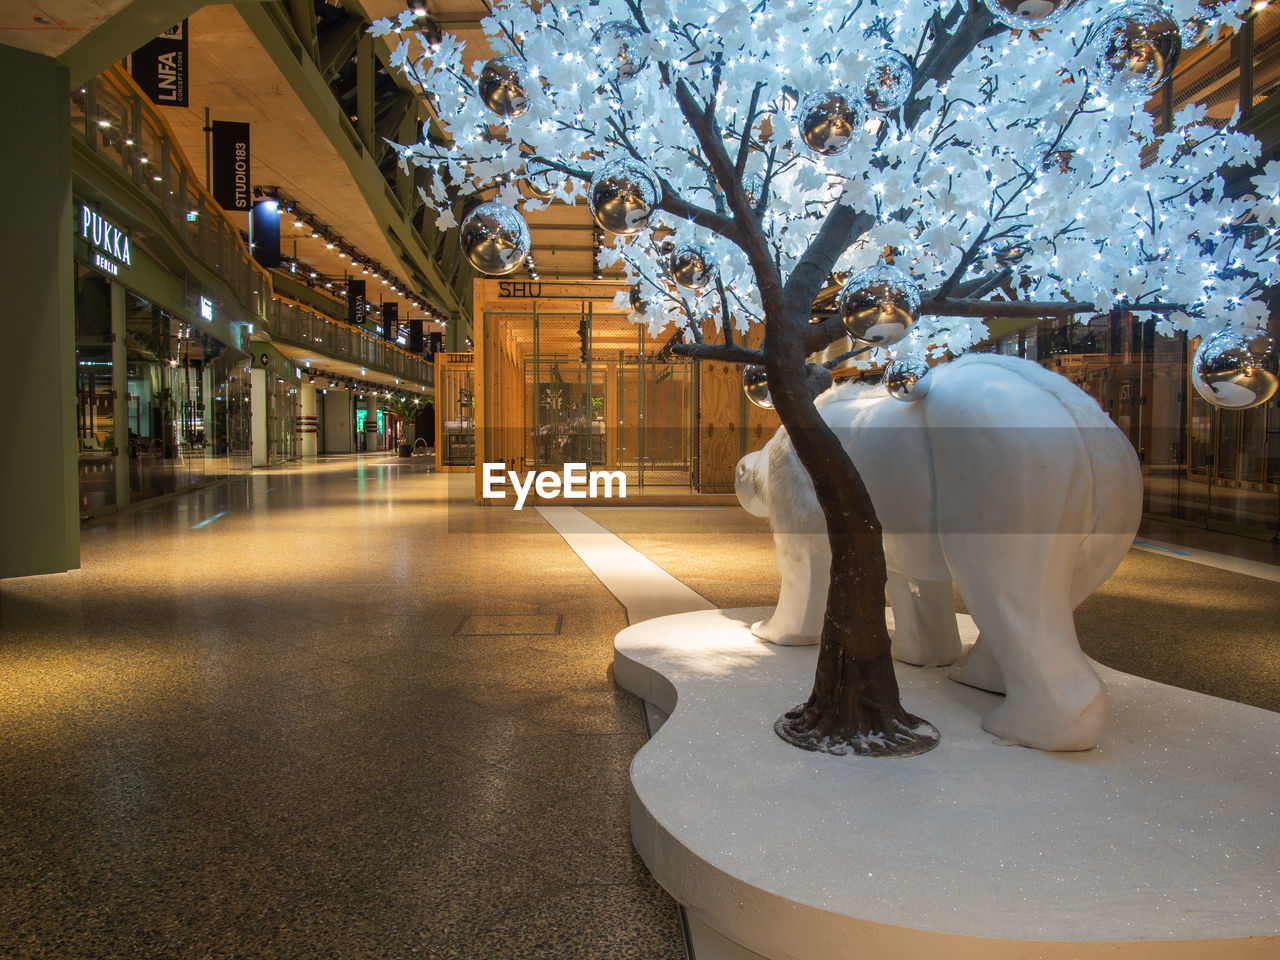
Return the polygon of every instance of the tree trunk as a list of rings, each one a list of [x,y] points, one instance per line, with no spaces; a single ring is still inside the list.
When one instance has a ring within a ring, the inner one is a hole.
[[[774,725],[779,736],[798,747],[831,753],[876,756],[909,756],[925,752],[939,743],[937,728],[902,709],[885,618],[886,568],[881,529],[866,486],[837,436],[819,415],[808,390],[805,358],[793,349],[771,349],[765,353],[770,393],[800,461],[810,477],[826,521],[831,548],[832,566],[814,686],[808,700],[782,715]]]

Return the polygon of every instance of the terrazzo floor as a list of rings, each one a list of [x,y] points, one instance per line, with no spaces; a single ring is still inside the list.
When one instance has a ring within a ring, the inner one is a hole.
[[[369,456],[269,470],[83,528],[83,568],[68,574],[0,582],[0,959],[105,958],[638,958],[662,960],[684,956],[677,909],[631,850],[627,767],[646,737],[640,702],[611,681],[612,637],[627,624],[620,606],[536,512],[481,511],[470,504],[471,478],[430,474],[420,462]]]
[[[611,682],[612,638],[627,623],[621,607],[538,512],[475,508],[471,476],[431,474],[420,461],[369,455],[281,467],[88,525],[82,531],[83,569],[64,575],[0,581],[0,958],[470,958],[679,958],[684,956],[678,911],[631,851],[627,767],[646,737],[640,703]],[[1085,651],[1121,670],[1280,710],[1280,584],[1136,551],[1076,615]],[[767,523],[736,509],[614,509],[583,511],[717,606],[772,604],[778,587]]]

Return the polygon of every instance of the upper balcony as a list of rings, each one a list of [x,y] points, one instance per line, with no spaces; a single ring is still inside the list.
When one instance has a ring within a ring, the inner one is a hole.
[[[168,266],[176,272],[185,272],[210,289],[220,289],[232,315],[253,326],[255,337],[263,335],[285,348],[292,345],[344,365],[427,387],[433,383],[432,365],[398,346],[346,324],[322,310],[277,295],[271,274],[256,263],[238,226],[216,202],[177,143],[169,127],[125,71],[114,66],[71,95],[74,172],[79,183],[90,182],[119,201],[167,247]]]

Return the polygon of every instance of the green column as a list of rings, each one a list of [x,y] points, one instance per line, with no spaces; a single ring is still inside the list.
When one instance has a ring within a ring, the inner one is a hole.
[[[69,86],[68,71],[47,57],[0,45],[0,115],[0,128],[12,132],[12,141],[0,156],[0,181],[7,185],[3,252],[5,304],[0,316],[4,348],[0,348],[0,552],[0,577],[62,572],[79,566],[78,486],[75,415],[75,350]]]

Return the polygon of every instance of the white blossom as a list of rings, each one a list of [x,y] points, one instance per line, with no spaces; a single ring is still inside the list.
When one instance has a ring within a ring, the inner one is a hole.
[[[523,0],[498,0],[482,24],[494,53],[522,56],[536,79],[525,114],[499,121],[474,93],[480,60],[449,34],[432,50],[406,19],[375,21],[371,34],[398,34],[392,61],[420,83],[453,143],[444,149],[426,141],[403,153],[406,162],[434,169],[430,190],[440,229],[455,225],[440,172],[464,195],[500,182],[499,200],[533,211],[547,202],[520,197],[513,184],[535,156],[568,171],[552,188],[562,203],[585,203],[585,179],[604,158],[634,154],[659,174],[671,195],[714,212],[725,195],[672,91],[682,81],[703,104],[715,89],[715,117],[731,159],[749,136],[746,171],[770,176],[769,201],[761,222],[773,259],[785,282],[837,202],[870,215],[870,225],[837,259],[838,270],[873,264],[886,245],[925,292],[937,292],[958,271],[966,278],[992,275],[999,266],[984,245],[1002,241],[1026,247],[1010,281],[982,294],[990,299],[1076,300],[1101,311],[1116,305],[1176,304],[1180,309],[1161,313],[1160,329],[1213,330],[1228,321],[1264,323],[1263,290],[1276,280],[1276,238],[1245,238],[1233,223],[1251,212],[1262,225],[1280,221],[1280,162],[1271,161],[1253,181],[1259,196],[1253,201],[1225,199],[1221,168],[1256,164],[1259,144],[1230,125],[1220,129],[1199,105],[1180,110],[1170,131],[1157,134],[1154,118],[1109,85],[1091,82],[1087,28],[1110,2],[1083,0],[1054,30],[996,34],[975,48],[950,75],[924,79],[905,109],[874,117],[845,153],[827,158],[807,150],[796,135],[792,112],[806,93],[860,84],[868,62],[887,42],[922,66],[930,46],[931,18],[952,8],[935,0],[875,0],[828,6],[785,0],[750,7],[734,0],[640,0],[645,33],[633,50],[649,61],[635,78],[613,83],[594,49],[593,35],[607,21],[639,22],[623,0],[534,8]],[[764,315],[755,273],[736,242],[666,211],[640,234],[612,239],[604,248],[603,266],[622,260],[628,280],[647,289],[648,308],[632,317],[653,329],[699,317],[725,322],[719,296],[711,288],[698,295],[668,292],[656,230],[705,244],[716,261],[737,329]],[[940,316],[921,320],[934,349],[965,350],[986,335],[981,319]],[[1228,25],[1248,3],[1232,0],[1213,14]],[[1172,0],[1169,7],[1181,18],[1200,12],[1196,0]],[[743,131],[754,93],[759,95],[751,130]]]

